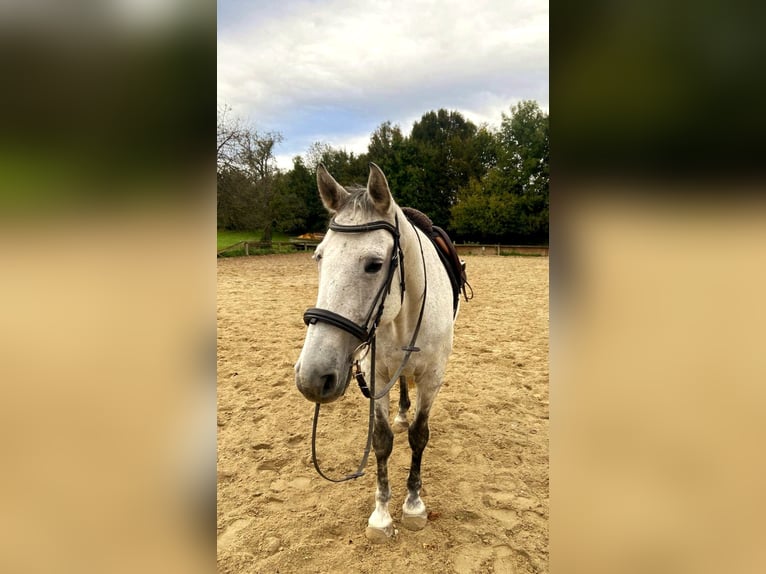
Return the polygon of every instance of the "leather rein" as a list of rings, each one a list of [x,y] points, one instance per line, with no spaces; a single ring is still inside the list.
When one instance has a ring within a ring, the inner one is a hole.
[[[427,289],[427,274],[422,242],[415,226],[410,221],[418,241],[423,265],[424,283],[421,305],[417,322],[408,345],[402,348],[405,353],[402,362],[394,375],[379,394],[375,393],[376,331],[383,313],[385,300],[390,291],[396,269],[399,268],[401,301],[403,302],[405,287],[404,256],[400,243],[398,216],[396,214],[393,225],[386,221],[381,220],[359,225],[342,225],[332,220],[329,227],[332,231],[343,233],[363,233],[376,230],[386,230],[391,234],[394,242],[386,278],[374,297],[363,324],[358,324],[347,318],[330,310],[313,307],[306,310],[303,316],[304,323],[308,326],[320,322],[324,322],[349,333],[362,342],[351,355],[352,363],[350,370],[356,380],[361,392],[369,401],[368,435],[364,453],[356,472],[339,479],[334,479],[325,475],[319,467],[316,454],[316,434],[321,403],[316,402],[312,427],[312,462],[319,475],[332,482],[342,482],[363,476],[371,448],[375,401],[387,395],[401,375],[412,353],[421,350],[415,346],[424,313]],[[370,382],[369,387],[359,362],[370,352]]]

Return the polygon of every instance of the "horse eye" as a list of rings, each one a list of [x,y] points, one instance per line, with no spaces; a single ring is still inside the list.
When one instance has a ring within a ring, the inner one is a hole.
[[[376,273],[380,271],[383,265],[382,261],[374,260],[373,261],[369,261],[365,263],[364,269],[366,273]]]
[[[322,257],[321,253],[315,253],[313,257],[315,261],[319,262],[322,258]]]

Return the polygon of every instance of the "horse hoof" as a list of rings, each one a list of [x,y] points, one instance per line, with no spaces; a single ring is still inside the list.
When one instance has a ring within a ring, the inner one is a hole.
[[[376,544],[381,543],[387,542],[391,538],[394,533],[393,526],[389,526],[385,528],[380,528],[368,526],[365,531],[365,535],[367,539],[371,542]]]
[[[424,511],[422,514],[413,514],[403,513],[402,518],[402,525],[409,530],[416,531],[423,529],[426,525],[428,521],[427,512]]]
[[[393,431],[396,433],[401,433],[408,430],[409,424],[406,419],[402,421],[397,419],[392,426]]]

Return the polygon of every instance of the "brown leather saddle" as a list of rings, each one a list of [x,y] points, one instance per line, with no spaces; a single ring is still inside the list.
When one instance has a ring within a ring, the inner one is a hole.
[[[453,243],[446,232],[441,228],[433,224],[429,217],[418,210],[408,207],[403,207],[402,210],[407,218],[411,222],[425,233],[435,245],[436,250],[446,269],[453,288],[453,313],[457,312],[458,303],[461,291],[467,302],[473,297],[473,289],[467,281],[465,262],[459,256]],[[471,291],[470,298],[467,293],[467,289]]]

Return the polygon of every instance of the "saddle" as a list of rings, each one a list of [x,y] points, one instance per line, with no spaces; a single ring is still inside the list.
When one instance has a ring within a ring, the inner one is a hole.
[[[461,291],[466,301],[473,299],[473,289],[467,281],[465,261],[460,258],[454,245],[446,232],[441,228],[433,224],[428,216],[416,209],[408,207],[401,208],[408,220],[421,230],[432,242],[449,276],[453,291],[453,313],[456,313]],[[471,297],[468,296],[466,286],[471,292]]]

